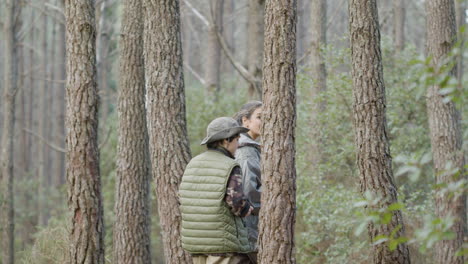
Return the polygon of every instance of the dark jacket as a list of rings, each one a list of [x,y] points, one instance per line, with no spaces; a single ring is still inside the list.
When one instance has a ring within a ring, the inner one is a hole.
[[[249,134],[241,134],[239,141],[239,147],[236,152],[236,161],[240,164],[242,171],[243,181],[242,181],[244,193],[254,208],[252,215],[244,218],[247,227],[249,238],[252,248],[257,248],[256,244],[258,237],[258,215],[261,205],[261,193],[262,187],[260,169],[260,144],[249,137]]]

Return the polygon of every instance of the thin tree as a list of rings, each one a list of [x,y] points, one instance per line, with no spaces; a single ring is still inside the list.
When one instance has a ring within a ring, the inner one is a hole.
[[[14,264],[14,200],[13,191],[14,183],[13,166],[14,144],[15,106],[15,99],[17,92],[18,64],[17,38],[16,34],[18,30],[17,15],[19,14],[20,8],[16,0],[7,0],[5,3],[4,38],[4,54],[5,64],[4,69],[3,118],[3,125],[1,146],[0,175],[0,217],[2,233],[2,259],[4,264]]]
[[[449,184],[464,177],[464,153],[462,147],[461,118],[460,113],[452,101],[444,102],[444,96],[439,93],[440,87],[436,85],[428,88],[426,100],[434,166],[436,177],[436,184],[440,185]],[[426,2],[427,20],[427,54],[433,58],[431,62],[437,72],[443,65],[446,58],[456,40],[456,28],[454,4],[454,0],[430,0]],[[463,241],[467,234],[466,201],[466,194],[458,196],[452,196],[448,194],[437,194],[435,200],[435,208],[437,217],[455,216],[455,224],[449,229],[456,235],[454,240],[443,240],[435,248],[436,263],[453,264],[459,264],[464,263],[464,256],[456,256],[457,251],[462,249]],[[460,177],[455,174],[447,173],[447,169],[454,169],[458,169]],[[456,71],[456,65],[451,74],[455,77]]]
[[[220,87],[221,65],[221,49],[217,37],[217,31],[222,32],[223,28],[223,12],[224,0],[210,0],[211,18],[213,19],[209,25],[207,44],[206,52],[207,51],[206,61],[205,76],[206,83],[209,95],[214,95],[217,99]]]
[[[97,113],[99,99],[96,82],[96,66],[95,43],[96,38],[94,0],[65,0],[65,7],[66,27],[67,75],[66,91],[67,105],[66,123],[67,131],[67,152],[66,156],[67,167],[68,204],[70,214],[69,247],[69,263],[91,263],[100,264],[104,263],[104,243],[103,239],[104,231],[100,172],[99,168],[98,133],[98,117]]]
[[[248,93],[249,97],[254,98],[261,98],[262,92],[261,86],[262,74],[263,47],[264,45],[264,18],[265,0],[250,0],[248,3],[248,17],[247,40],[247,66],[248,70],[253,77],[258,81],[255,86],[253,83],[249,83]]]
[[[148,136],[146,124],[145,99],[145,84],[143,50],[143,4],[141,0],[124,0],[120,44],[121,49],[120,62],[120,85],[118,109],[119,119],[119,130],[116,191],[114,234],[113,245],[114,263],[137,263],[146,264],[151,263],[150,244],[150,228],[149,201],[150,179],[148,144]]]
[[[180,234],[181,218],[178,202],[178,188],[185,168],[191,157],[187,133],[183,71],[181,41],[179,1],[151,0],[146,2],[145,11],[144,47],[147,109],[147,122],[150,146],[150,157],[158,202],[162,238],[166,263],[191,263],[191,256],[181,248]]]
[[[263,190],[261,199],[262,207],[259,224],[259,257],[260,263],[295,263],[294,248],[294,230],[296,215],[296,180],[295,157],[295,138],[294,134],[296,123],[296,10],[296,0],[279,1],[267,0],[265,11],[265,32],[263,74],[263,100],[264,104],[262,112],[262,136],[263,142],[261,168],[262,174]]]
[[[349,6],[349,23],[351,38],[352,71],[353,83],[355,143],[357,154],[357,165],[360,176],[360,190],[363,194],[368,192],[381,200],[376,204],[368,208],[374,210],[385,209],[390,205],[397,202],[397,190],[393,176],[386,120],[386,102],[380,44],[380,32],[376,0],[351,0]],[[409,251],[406,244],[399,244],[395,250],[390,250],[387,243],[373,244],[373,263],[410,263]],[[386,224],[369,223],[368,228],[368,233],[372,242],[380,235],[390,236],[393,231],[397,237],[404,236],[405,230],[401,211],[392,211],[392,217],[390,223]]]
[[[310,36],[311,40],[310,55],[311,76],[313,79],[313,84],[310,90],[310,99],[314,101],[312,110],[311,111],[311,123],[314,129],[313,129],[312,133],[314,141],[311,145],[311,161],[314,167],[317,167],[322,157],[320,145],[321,146],[323,141],[320,136],[320,132],[318,128],[319,117],[325,110],[325,100],[318,99],[326,90],[326,83],[327,75],[324,55],[323,50],[326,44],[327,22],[327,0],[318,0],[310,2]]]
[[[394,17],[393,38],[395,50],[398,52],[402,51],[404,49],[405,41],[405,16],[406,18],[405,1],[403,0],[393,0]]]

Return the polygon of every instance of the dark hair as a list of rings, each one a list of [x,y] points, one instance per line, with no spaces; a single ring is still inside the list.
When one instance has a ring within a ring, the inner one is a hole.
[[[220,140],[215,141],[208,143],[207,142],[207,147],[208,149],[212,149],[216,148],[221,145],[222,145],[225,139],[224,139],[220,139]],[[239,134],[236,134],[228,138],[226,138],[227,141],[228,139],[228,142],[232,142],[235,138],[239,137]]]
[[[262,102],[258,101],[250,101],[242,106],[239,112],[238,112],[234,115],[234,119],[242,126],[243,124],[242,120],[244,116],[245,117],[249,120],[255,110],[261,107],[262,107]]]

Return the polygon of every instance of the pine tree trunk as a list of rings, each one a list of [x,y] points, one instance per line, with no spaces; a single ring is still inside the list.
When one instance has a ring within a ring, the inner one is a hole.
[[[465,160],[462,145],[462,138],[460,121],[461,117],[459,112],[453,102],[443,102],[444,97],[439,94],[440,87],[434,85],[428,89],[427,96],[427,107],[430,133],[434,165],[436,177],[436,184],[449,184],[461,178],[446,172],[449,167],[458,168],[463,176]],[[456,27],[454,5],[453,0],[427,0],[427,47],[428,55],[432,57],[432,64],[437,72],[456,40]],[[455,217],[455,223],[450,230],[456,234],[455,240],[444,240],[437,244],[435,248],[435,253],[436,263],[453,264],[460,264],[464,263],[464,256],[456,257],[455,253],[462,248],[464,238],[467,234],[466,203],[466,194],[456,198],[448,195],[438,194],[435,200],[436,216],[441,217],[451,216]],[[455,75],[457,69],[453,69],[452,74]]]
[[[259,257],[260,263],[295,263],[294,248],[294,230],[296,215],[296,180],[295,157],[295,138],[294,133],[296,122],[296,0],[279,1],[267,0],[265,11],[265,54],[263,64],[263,111],[262,138],[263,142],[261,168],[262,174],[263,190],[261,200],[262,206],[259,225]]]
[[[395,49],[398,53],[404,49],[405,43],[405,30],[404,32],[405,24],[405,14],[406,16],[405,7],[405,1],[403,0],[393,0],[394,16],[394,27],[393,32],[394,37],[393,37]]]
[[[217,100],[218,94],[220,87],[221,52],[221,48],[218,42],[217,35],[217,31],[222,34],[223,24],[223,10],[224,0],[210,0],[210,4],[212,9],[212,23],[209,28],[207,44],[206,49],[207,47],[205,78],[208,91],[208,94],[215,97],[215,100]]]
[[[248,0],[248,7],[247,48],[247,56],[248,70],[256,79],[261,80],[262,78],[262,62],[263,58],[264,36],[264,18],[265,0]],[[250,84],[248,90],[248,94],[250,98],[255,98],[260,99],[262,95],[261,84],[260,82],[256,84],[257,88]]]
[[[120,45],[121,49],[120,62],[120,87],[118,108],[119,118],[119,135],[117,169],[116,190],[114,237],[114,263],[121,264],[128,263],[151,264],[150,241],[150,225],[149,202],[150,178],[148,144],[148,136],[146,123],[145,100],[145,83],[143,49],[143,12],[141,0],[124,0]]]
[[[4,76],[3,105],[3,125],[1,146],[0,167],[0,225],[2,236],[2,260],[4,264],[14,264],[14,200],[13,191],[14,183],[13,166],[14,140],[15,110],[15,99],[17,91],[17,73],[18,69],[17,46],[17,41],[16,36],[17,30],[16,17],[18,6],[15,0],[7,0],[5,4],[4,35],[4,57],[5,61]]]
[[[179,1],[151,0],[146,5],[144,44],[147,109],[147,117],[150,146],[150,158],[152,165],[152,172],[155,183],[164,252],[166,263],[191,263],[191,256],[181,248],[180,234],[181,216],[178,203],[178,189],[185,167],[191,157],[186,126],[185,99],[181,42]]]
[[[350,18],[349,22],[351,38],[352,71],[353,81],[355,142],[357,154],[357,164],[360,175],[360,190],[362,194],[369,192],[376,197],[380,197],[381,201],[374,206],[368,206],[372,210],[386,209],[389,205],[397,202],[397,188],[394,183],[391,160],[385,112],[386,104],[380,44],[380,31],[379,27],[376,0],[351,0],[349,7]],[[373,263],[410,263],[409,251],[406,244],[400,244],[394,251],[390,250],[387,243],[381,243],[373,246]],[[393,211],[391,223],[379,225],[371,222],[368,227],[368,233],[371,241],[374,242],[376,237],[380,235],[389,236],[392,231],[401,227],[396,233],[396,237],[404,236],[405,230],[401,211]]]
[[[95,42],[96,38],[94,4],[93,0],[65,0],[66,29],[67,73],[66,93],[67,101],[67,117],[66,121],[67,131],[67,167],[68,205],[71,216],[69,227],[69,263],[87,263],[100,264],[104,263],[104,236],[103,213],[99,164],[99,153],[97,141],[98,133],[98,118],[97,114],[99,99],[96,83],[96,67]]]

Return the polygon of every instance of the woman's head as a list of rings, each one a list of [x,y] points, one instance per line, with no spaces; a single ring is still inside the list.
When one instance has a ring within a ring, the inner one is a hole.
[[[262,102],[258,101],[250,101],[242,106],[239,112],[234,117],[238,123],[244,127],[251,129],[248,133],[252,139],[256,139],[259,135],[260,137],[261,118]]]

